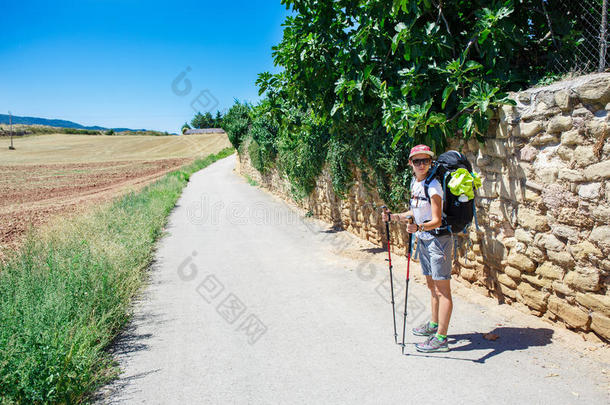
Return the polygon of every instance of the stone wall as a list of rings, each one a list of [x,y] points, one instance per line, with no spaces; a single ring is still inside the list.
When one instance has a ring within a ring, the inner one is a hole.
[[[473,164],[474,170],[481,174],[483,183],[476,200],[479,229],[471,226],[470,237],[472,245],[462,243],[454,265],[454,278],[497,298],[499,302],[513,304],[536,315],[562,324],[587,336],[610,341],[610,225],[610,186],[606,183],[610,175],[610,144],[606,141],[610,106],[610,74],[601,73],[512,94],[517,106],[504,106],[493,121],[484,146],[472,141],[456,143],[451,146],[464,152]],[[316,216],[381,246],[383,229],[378,213],[383,203],[374,189],[368,188],[358,180],[345,200],[340,200],[334,195],[328,173],[324,170],[312,195],[296,203]],[[240,172],[248,175],[277,194],[291,201],[289,183],[273,170],[263,177],[250,166],[247,153],[240,153]],[[404,252],[406,237],[403,227],[392,226],[393,250]]]

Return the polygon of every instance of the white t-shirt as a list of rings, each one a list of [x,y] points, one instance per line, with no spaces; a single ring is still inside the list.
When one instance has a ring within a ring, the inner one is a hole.
[[[424,180],[418,181],[415,180],[412,182],[410,206],[414,216],[415,223],[419,225],[432,219],[432,214],[431,203],[426,198],[424,188]],[[443,200],[443,193],[441,184],[437,179],[433,179],[428,188],[428,193],[431,200],[434,195],[439,195]],[[427,231],[421,232],[416,233],[421,240],[431,240],[434,236]],[[442,202],[441,204],[441,211],[442,209]]]

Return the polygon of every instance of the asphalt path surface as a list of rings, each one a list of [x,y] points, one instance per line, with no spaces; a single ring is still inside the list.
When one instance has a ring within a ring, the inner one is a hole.
[[[410,282],[405,356],[394,342],[387,265],[384,250],[345,232],[337,232],[261,189],[249,184],[234,171],[235,156],[228,157],[193,175],[171,216],[150,270],[150,282],[134,307],[134,318],[112,349],[122,371],[119,378],[98,392],[97,402],[106,404],[190,404],[242,403],[247,404],[353,403],[372,404],[407,403],[534,403],[539,404],[608,403],[607,362],[591,359],[558,340],[558,331],[531,315],[516,316],[508,306],[486,306],[458,296],[454,298],[454,314],[449,332],[451,352],[425,355],[416,352],[414,344],[423,340],[409,333],[412,327],[427,319],[428,291],[422,284]],[[401,340],[405,258],[394,255],[397,329]],[[500,338],[487,341],[482,334],[492,332]],[[412,264],[412,273],[419,273],[418,264]]]

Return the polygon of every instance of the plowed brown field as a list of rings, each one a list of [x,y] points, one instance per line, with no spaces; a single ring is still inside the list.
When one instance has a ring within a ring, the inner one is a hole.
[[[168,172],[190,163],[195,159],[217,152],[230,145],[225,134],[208,134],[185,136],[101,136],[79,135],[42,135],[17,139],[15,152],[8,150],[9,141],[0,138],[0,258],[7,254],[7,250],[18,247],[29,226],[37,227],[45,223],[56,220],[110,200],[129,191],[137,190],[161,177]]]

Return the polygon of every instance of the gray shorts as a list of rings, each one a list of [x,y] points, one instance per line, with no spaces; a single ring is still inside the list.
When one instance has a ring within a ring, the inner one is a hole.
[[[429,240],[422,240],[421,237],[418,241],[419,258],[422,271],[424,276],[432,276],[432,280],[447,280],[451,279],[452,263],[452,238],[450,234],[433,238]]]

